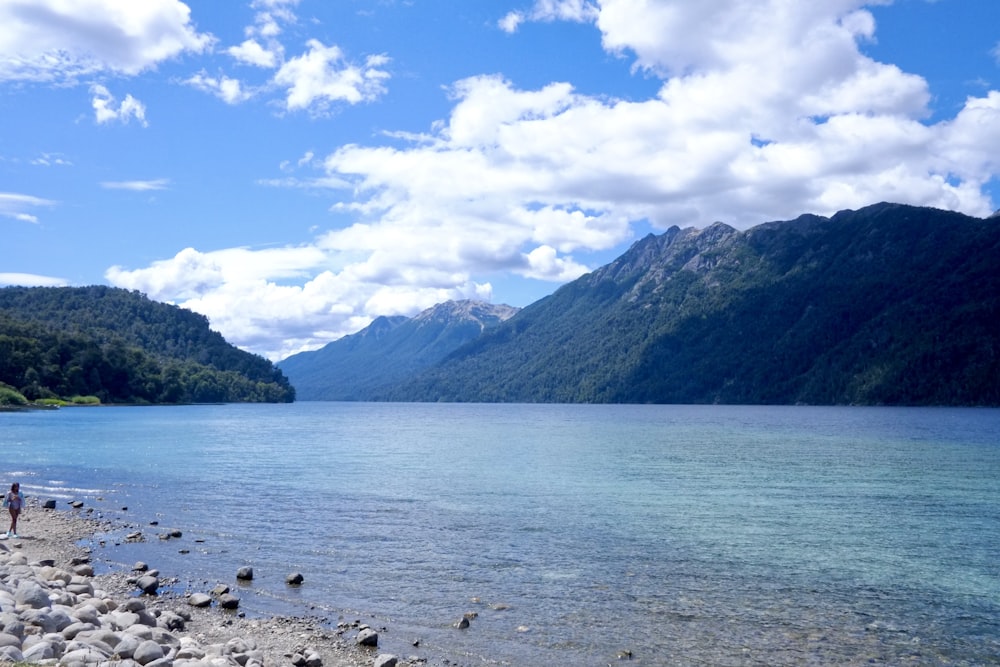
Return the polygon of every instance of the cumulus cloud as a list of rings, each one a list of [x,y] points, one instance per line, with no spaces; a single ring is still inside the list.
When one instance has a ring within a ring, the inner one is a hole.
[[[49,207],[55,205],[53,201],[29,195],[14,193],[0,192],[0,216],[24,222],[38,223],[38,217],[28,211],[41,207]]]
[[[144,0],[140,2],[121,2],[117,0],[76,0],[70,3],[59,0],[6,0],[0,4],[0,80],[41,81],[72,81],[84,76],[107,72],[133,75],[186,52],[200,53],[211,47],[214,39],[211,35],[199,33],[191,23],[189,6],[178,0]]]
[[[390,58],[383,54],[370,55],[357,62],[351,61],[339,46],[312,39],[306,40],[304,53],[288,56],[289,48],[281,41],[285,26],[298,22],[294,11],[298,0],[256,0],[250,4],[255,10],[254,22],[244,29],[245,38],[241,43],[225,48],[225,52],[238,64],[268,71],[267,79],[257,79],[255,83],[222,73],[214,77],[203,70],[183,81],[187,85],[216,96],[229,104],[238,104],[259,96],[277,94],[282,96],[281,107],[287,112],[305,111],[316,116],[326,115],[337,103],[354,104],[373,101],[384,95],[390,74],[386,68]]]
[[[385,82],[390,75],[384,68],[389,59],[384,55],[369,56],[363,66],[347,62],[341,49],[335,45],[327,46],[315,39],[307,41],[308,51],[302,55],[290,59],[282,65],[274,77],[274,83],[286,89],[286,108],[290,111],[312,108],[324,112],[331,102],[343,101],[353,104],[373,100],[385,92]]]
[[[119,103],[106,87],[99,84],[91,85],[92,104],[95,114],[95,121],[99,124],[104,124],[116,121],[126,124],[133,118],[144,127],[148,126],[145,116],[146,109],[144,104],[129,94]]]
[[[269,50],[262,46],[254,39],[248,39],[239,45],[231,47],[226,51],[234,58],[243,63],[265,68],[273,68],[277,65],[280,55],[273,50]]]
[[[875,37],[875,21],[859,0],[806,3],[748,0],[707,3],[633,0],[603,0],[598,3],[540,1],[518,19],[591,21],[599,31],[606,50],[632,58],[636,66],[664,80],[658,95],[647,100],[628,101],[578,95],[567,82],[524,91],[499,76],[471,77],[451,88],[455,103],[449,118],[409,148],[345,146],[326,158],[327,175],[352,182],[352,199],[340,208],[378,220],[371,225],[425,227],[456,214],[499,228],[525,245],[544,234],[538,210],[570,212],[559,223],[545,226],[546,246],[561,248],[577,238],[581,247],[604,249],[627,238],[629,222],[645,219],[660,227],[675,223],[703,225],[719,219],[743,226],[807,211],[826,213],[888,199],[986,214],[991,204],[980,188],[997,170],[993,96],[971,99],[955,121],[928,125],[930,92],[924,79],[863,55],[858,44]],[[449,194],[442,194],[439,183],[449,183]]]

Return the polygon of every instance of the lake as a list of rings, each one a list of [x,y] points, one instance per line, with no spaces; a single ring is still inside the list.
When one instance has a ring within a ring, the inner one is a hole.
[[[301,403],[296,404],[99,408],[0,413],[0,472],[38,499],[82,500],[97,513],[142,529],[149,542],[114,546],[132,527],[104,537],[109,546],[94,551],[105,567],[142,560],[179,580],[178,591],[206,591],[220,581],[234,585],[237,568],[251,564],[256,579],[236,591],[247,615],[293,614],[362,621],[387,629],[379,639],[382,651],[471,665],[607,665],[625,650],[640,665],[1000,664],[1000,410],[909,408]],[[466,611],[479,613],[466,631],[451,627]],[[155,537],[167,528],[180,528],[184,536],[166,543]],[[306,577],[298,589],[283,583],[292,570]]]

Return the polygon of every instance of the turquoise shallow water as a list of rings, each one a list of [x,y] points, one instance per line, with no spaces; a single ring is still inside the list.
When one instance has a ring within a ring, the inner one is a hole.
[[[636,665],[1000,664],[1000,410],[685,406],[447,405],[300,403],[295,404],[80,409],[0,414],[0,472],[40,498],[81,499],[103,515],[131,522],[153,537],[150,521],[184,530],[182,539],[96,549],[98,557],[117,564],[144,560],[180,581],[177,590],[202,590],[252,564],[257,578],[239,591],[248,614],[291,613],[363,620],[384,627],[383,650],[457,664],[606,665],[627,649]],[[464,632],[450,627],[467,610],[480,614]],[[307,580],[298,590],[284,586],[284,576],[297,569]]]

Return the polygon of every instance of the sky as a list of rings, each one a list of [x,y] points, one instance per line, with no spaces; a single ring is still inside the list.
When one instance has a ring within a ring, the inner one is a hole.
[[[523,307],[613,259],[646,234],[722,221],[740,229],[810,213],[824,215],[886,201],[938,207],[985,218],[1000,206],[1000,1],[990,0],[142,0],[0,0],[0,285],[115,285],[202,313],[229,342],[275,361],[358,331],[380,315],[411,315],[449,299],[477,299]]]

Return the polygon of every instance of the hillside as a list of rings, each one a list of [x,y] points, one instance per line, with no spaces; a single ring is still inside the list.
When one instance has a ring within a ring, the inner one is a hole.
[[[319,350],[292,355],[277,364],[295,386],[299,400],[365,400],[395,383],[433,365],[462,345],[479,337],[483,332],[510,318],[518,310],[508,306],[469,301],[441,303],[411,318],[397,317],[379,317],[362,331],[330,343]]]
[[[290,402],[296,394],[284,376],[267,359],[236,349],[210,328],[206,317],[178,307],[152,301],[140,293],[100,286],[76,288],[33,288],[9,287],[0,289],[0,381],[31,400],[92,395],[107,403],[274,402]]]
[[[414,401],[708,403],[795,404],[1000,405],[1000,226],[995,218],[982,220],[939,210],[882,203],[826,218],[815,216],[764,224],[741,233],[719,222],[703,230],[671,228],[662,235],[643,238],[617,260],[557,290],[459,350],[438,365],[371,398]]]

